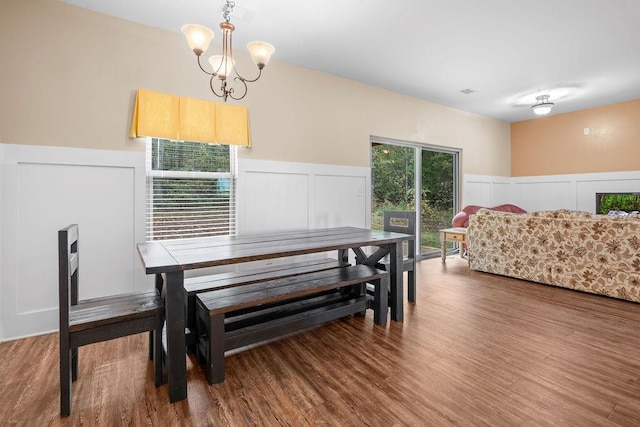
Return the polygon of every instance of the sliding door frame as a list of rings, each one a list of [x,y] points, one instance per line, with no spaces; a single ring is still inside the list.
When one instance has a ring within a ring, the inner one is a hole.
[[[461,176],[461,169],[460,165],[462,154],[462,149],[426,143],[422,143],[407,141],[375,136],[371,135],[369,147],[370,153],[369,158],[372,159],[372,151],[374,143],[400,146],[414,148],[414,170],[415,202],[414,209],[417,215],[416,220],[415,252],[417,260],[436,257],[436,255],[424,256],[421,250],[421,218],[420,218],[422,199],[422,154],[423,150],[442,152],[453,155],[453,182],[454,200],[453,213],[458,212],[461,199],[461,189],[460,184]],[[373,176],[370,184],[373,186]],[[373,198],[373,190],[370,195]],[[439,250],[437,256],[441,256]],[[370,205],[373,206],[373,199]]]

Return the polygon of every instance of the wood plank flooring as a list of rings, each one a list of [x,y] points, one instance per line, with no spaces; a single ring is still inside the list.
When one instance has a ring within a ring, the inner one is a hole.
[[[58,336],[53,334],[0,344],[0,425],[146,425],[385,426],[470,425],[489,426],[536,425],[545,426],[640,426],[640,304],[470,271],[465,260],[450,256],[444,266],[439,258],[418,263],[418,304],[405,304],[405,323],[374,326],[371,311],[365,316],[339,320],[226,358],[226,382],[209,387],[200,367],[188,360],[188,400],[169,405],[166,385],[156,389],[153,384],[152,365],[147,359],[147,334],[143,334],[80,348],[79,380],[74,384],[72,416],[59,419],[58,372]]]

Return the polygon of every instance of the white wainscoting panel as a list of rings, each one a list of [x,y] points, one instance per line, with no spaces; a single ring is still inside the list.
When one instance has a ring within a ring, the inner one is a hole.
[[[3,296],[1,309],[4,320],[4,339],[26,336],[58,329],[58,275],[57,230],[72,223],[80,224],[80,298],[84,299],[145,289],[153,283],[145,275],[135,249],[136,243],[144,241],[144,200],[145,172],[144,153],[129,153],[85,149],[5,145],[3,150],[2,211],[2,256],[1,287]]]
[[[491,206],[491,182],[473,181],[468,181],[464,183],[463,206],[473,205],[484,206]]]
[[[511,203],[519,206],[528,211],[567,209],[595,213],[596,205],[596,193],[611,192],[640,192],[640,171],[630,171],[626,172],[618,172],[560,175],[517,177],[510,178],[478,175],[464,175],[464,191],[463,206],[473,204],[483,206],[493,206],[506,203]]]
[[[367,179],[363,176],[319,175],[315,175],[315,198],[314,202],[315,212],[312,228],[322,228],[344,226],[350,226],[366,228],[367,220],[370,216],[365,199],[367,184]]]
[[[371,187],[370,168],[244,159],[239,159],[238,186],[238,233],[243,234],[281,230],[290,230],[345,226],[369,227],[370,223],[370,211]]]
[[[241,219],[238,228],[243,234],[247,234],[268,231],[304,230],[309,229],[309,203],[308,196],[309,178],[307,174],[296,173],[253,171],[246,171],[244,179],[238,186],[245,195],[243,205],[239,209]]]
[[[513,188],[509,182],[498,181],[492,183],[492,189],[491,206],[496,206],[511,203],[514,198],[513,193]]]
[[[239,159],[238,168],[238,233],[243,234],[285,230],[309,229],[329,227],[352,226],[369,228],[371,221],[371,173],[370,168],[301,163],[295,163],[246,159]],[[280,259],[257,262],[241,266],[241,268],[249,268],[292,261]],[[321,254],[298,257],[304,259]]]
[[[511,178],[494,176],[472,175],[468,174],[464,176],[463,185],[463,198],[462,207],[470,205],[474,205],[486,207],[491,207],[507,203],[514,203],[513,200]]]
[[[515,204],[518,206],[530,212],[537,211],[559,209],[572,209],[575,204],[575,195],[573,192],[573,187],[571,181],[546,181],[537,182],[532,181],[524,182],[514,182]]]

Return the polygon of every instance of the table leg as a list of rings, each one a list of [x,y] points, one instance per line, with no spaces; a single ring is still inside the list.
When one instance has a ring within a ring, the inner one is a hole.
[[[338,250],[338,259],[341,265],[348,265],[349,261],[348,253],[348,249],[342,249]]]
[[[464,243],[461,244],[461,248],[460,253],[461,258],[468,259],[468,247],[469,249],[468,242],[468,237],[466,233],[464,236]]]
[[[390,269],[389,267],[391,295],[391,319],[398,322],[403,322],[403,277],[402,264],[403,260],[402,245],[402,241],[399,244],[393,243],[389,245]]]
[[[441,254],[442,262],[445,263],[446,261],[446,239],[444,233],[441,232],[440,234],[441,250]]]
[[[184,271],[166,273],[165,280],[165,290],[166,294],[165,303],[166,321],[167,355],[166,360],[167,366],[169,393],[169,399],[171,403],[185,399],[187,395],[186,373],[185,326],[184,277]]]

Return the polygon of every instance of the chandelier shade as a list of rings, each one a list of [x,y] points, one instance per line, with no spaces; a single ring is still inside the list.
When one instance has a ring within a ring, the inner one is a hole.
[[[253,61],[258,69],[258,76],[252,79],[248,79],[239,74],[235,66],[235,61],[233,57],[233,47],[232,38],[235,27],[230,21],[230,15],[235,5],[233,1],[227,0],[223,10],[223,17],[225,21],[220,24],[222,35],[222,55],[212,55],[208,61],[211,66],[212,71],[208,71],[202,66],[201,56],[208,48],[211,41],[215,36],[214,32],[205,26],[194,24],[183,25],[181,29],[185,36],[188,44],[192,51],[196,54],[198,65],[202,71],[210,76],[210,87],[212,92],[226,102],[229,97],[236,100],[243,99],[247,92],[247,83],[256,82],[261,76],[262,70],[268,63],[275,49],[271,44],[261,41],[253,41],[247,44],[247,48]]]
[[[270,44],[265,42],[259,41],[253,41],[247,44],[247,48],[253,61],[259,68],[263,68],[269,62],[271,55],[275,52],[275,48]]]
[[[209,62],[212,68],[217,75],[220,79],[224,79],[232,73],[235,65],[233,59],[228,56],[214,55],[209,58]]]
[[[204,26],[195,24],[182,25],[181,29],[187,40],[189,46],[198,56],[208,49],[211,40],[215,37],[215,33],[210,29]]]

